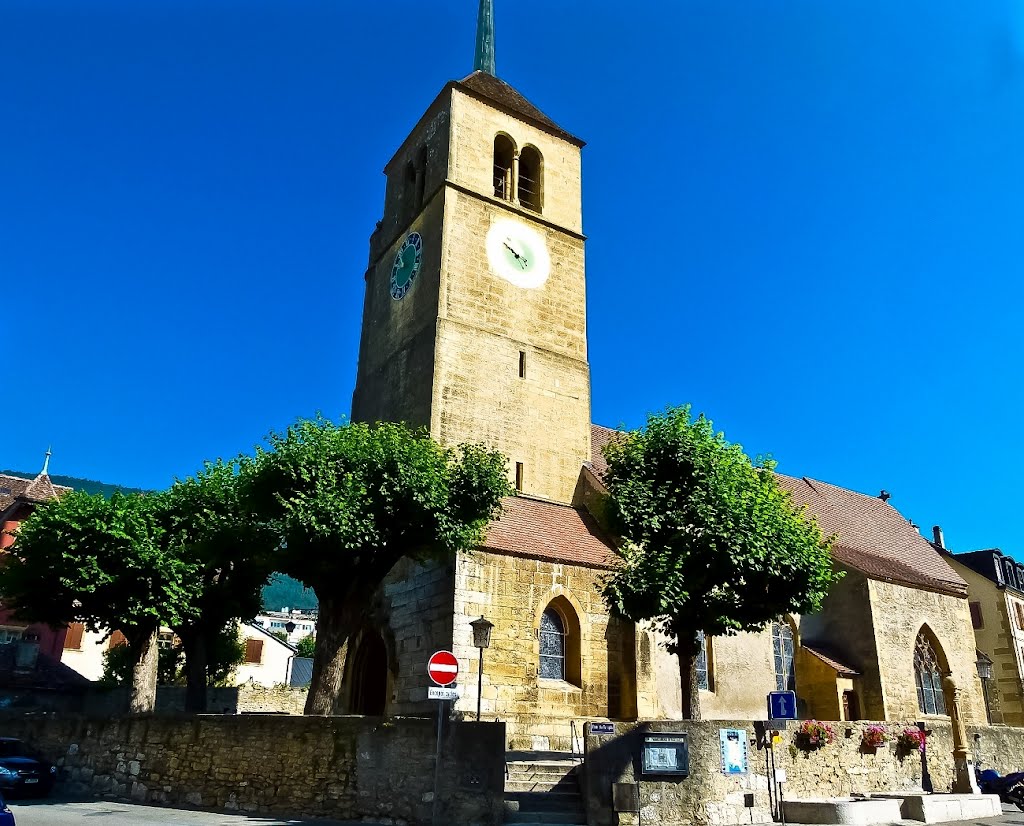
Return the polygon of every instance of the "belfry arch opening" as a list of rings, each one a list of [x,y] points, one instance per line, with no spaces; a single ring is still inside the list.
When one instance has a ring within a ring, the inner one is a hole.
[[[513,168],[516,151],[515,145],[511,138],[504,134],[497,134],[494,140],[493,176],[494,196],[510,202],[513,198]]]
[[[543,193],[543,160],[540,152],[534,146],[527,146],[522,149],[519,159],[519,170],[517,191],[519,203],[525,208],[538,213],[542,211]]]

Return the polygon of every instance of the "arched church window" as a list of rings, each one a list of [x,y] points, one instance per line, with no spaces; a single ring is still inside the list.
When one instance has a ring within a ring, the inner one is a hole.
[[[539,674],[540,678],[565,680],[565,628],[561,616],[554,609],[549,607],[544,612],[541,618],[539,635],[540,639],[540,669]]]
[[[794,638],[792,629],[788,623],[772,623],[772,630],[774,665],[776,680],[776,691],[795,690],[794,647]]]
[[[515,154],[515,147],[513,141],[507,135],[499,134],[494,139],[494,167],[493,174],[494,196],[509,201],[513,199],[512,185],[513,177],[512,173]]]
[[[543,165],[541,153],[534,147],[528,146],[521,151],[519,160],[518,197],[520,203],[523,207],[541,213],[543,188],[542,183]]]
[[[918,635],[915,646],[914,657],[914,670],[919,709],[923,714],[947,714],[942,687],[942,675],[935,649],[932,642],[922,630]]]
[[[704,632],[698,632],[698,636],[700,647],[697,657],[696,666],[698,688],[702,690],[712,690],[712,684],[710,640],[705,636]]]

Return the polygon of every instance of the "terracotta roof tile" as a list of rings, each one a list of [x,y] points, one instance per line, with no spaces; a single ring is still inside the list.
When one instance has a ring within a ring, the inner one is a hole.
[[[507,83],[485,72],[478,70],[459,81],[457,85],[500,106],[507,111],[539,126],[550,132],[582,147],[585,143],[560,127],[533,104]]]
[[[33,479],[27,479],[6,474],[0,474],[0,514],[4,513],[17,502],[24,502],[37,504],[56,497],[72,489],[69,487],[53,484],[49,476],[45,474],[39,474]]]
[[[808,478],[797,478],[776,474],[781,486],[792,493],[794,504],[806,506],[809,513],[815,516],[824,533],[838,535],[832,551],[835,559],[873,578],[959,595],[966,594],[967,586],[929,542],[894,508],[878,498]]]
[[[835,658],[831,653],[827,651],[817,644],[811,645],[802,643],[801,647],[833,669],[840,675],[845,676],[857,676],[860,672],[844,664]]]
[[[570,506],[520,496],[507,498],[502,502],[503,511],[499,519],[491,523],[481,548],[489,551],[591,567],[611,569],[618,559],[613,544],[587,512]]]
[[[806,506],[809,513],[814,515],[825,534],[838,534],[832,553],[836,561],[861,572],[869,577],[956,595],[966,595],[967,586],[926,539],[920,535],[900,513],[880,499],[826,483],[776,474],[780,486],[792,492],[794,504]],[[597,425],[591,425],[592,458],[589,466],[600,480],[608,468],[601,450],[618,431]]]
[[[4,474],[0,474],[0,514],[4,511],[20,497],[22,496],[32,480],[12,476]]]

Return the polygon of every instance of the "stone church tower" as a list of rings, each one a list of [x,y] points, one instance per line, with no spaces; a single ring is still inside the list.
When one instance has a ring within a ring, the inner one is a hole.
[[[583,463],[590,458],[590,401],[581,202],[581,141],[567,133],[493,73],[493,50],[478,49],[478,68],[468,78],[447,83],[388,164],[384,215],[370,240],[360,355],[351,417],[357,421],[402,421],[427,428],[441,443],[482,442],[508,456],[510,476],[521,492],[564,504],[571,501]],[[493,36],[482,14],[480,39],[486,48]]]

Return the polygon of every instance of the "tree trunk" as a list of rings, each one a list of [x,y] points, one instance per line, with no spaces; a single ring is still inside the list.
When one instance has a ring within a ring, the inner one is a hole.
[[[185,701],[185,708],[186,712],[204,713],[207,709],[208,663],[208,646],[206,636],[201,629],[191,629],[178,633],[181,636],[186,660],[186,677],[187,683]]]
[[[353,594],[323,596],[318,593],[319,609],[317,622],[311,682],[304,711],[305,715],[332,715],[340,691],[346,655],[346,644],[357,625],[363,606]]]
[[[695,633],[678,635],[676,642],[681,684],[681,707],[683,719],[694,720],[701,720],[697,664],[697,659],[700,652],[700,641]]]
[[[158,626],[154,625],[150,628],[139,629],[127,637],[132,663],[131,687],[129,705],[129,714],[152,713],[155,708],[157,681],[158,649],[157,642]]]

